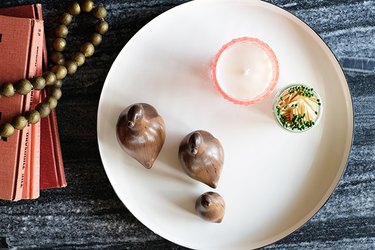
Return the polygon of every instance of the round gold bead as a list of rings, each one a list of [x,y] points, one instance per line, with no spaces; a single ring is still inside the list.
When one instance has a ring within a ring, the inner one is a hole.
[[[95,46],[98,46],[102,41],[102,35],[98,33],[93,33],[90,38],[91,43]]]
[[[60,88],[54,87],[56,88],[53,88],[51,92],[51,96],[53,97],[57,100],[59,100],[62,96],[62,92]]]
[[[95,26],[97,32],[103,35],[104,34],[108,31],[109,27],[109,26],[107,22],[103,20],[101,20],[96,24],[96,28]]]
[[[55,29],[55,33],[56,37],[65,38],[66,38],[69,32],[69,31],[66,25],[60,25]]]
[[[36,110],[32,110],[30,111],[26,114],[26,118],[30,124],[34,124],[38,123],[41,117],[39,112]]]
[[[85,58],[86,59],[84,54],[80,52],[75,52],[77,53],[73,54],[72,59],[73,60],[77,63],[78,66],[82,66],[85,62]]]
[[[51,111],[50,107],[48,103],[42,102],[37,105],[36,109],[39,113],[41,118],[47,117],[50,113]]]
[[[66,25],[66,26],[70,24],[72,21],[73,17],[72,15],[68,13],[64,13],[60,18],[60,22],[62,25]]]
[[[106,9],[102,6],[98,6],[94,8],[92,13],[94,17],[98,19],[102,19],[106,17],[107,13]]]
[[[52,46],[54,50],[60,52],[64,51],[65,48],[67,43],[66,44],[66,40],[63,38],[56,38],[53,42]]]
[[[12,121],[12,125],[13,125],[15,129],[20,130],[24,129],[28,124],[28,120],[26,119],[27,118],[21,115],[19,115],[15,117]]]
[[[67,75],[68,72],[66,67],[61,65],[56,65],[51,68],[51,71],[55,73],[56,75],[57,80],[59,80],[64,79]]]
[[[75,2],[69,7],[68,11],[70,15],[71,14],[72,16],[76,16],[80,14],[81,13],[81,9],[79,3]]]
[[[90,42],[87,42],[83,44],[82,45],[80,49],[80,50],[84,55],[86,58],[90,57],[94,54],[95,50],[95,49],[94,45]]]
[[[15,131],[14,127],[9,123],[5,123],[0,126],[0,137],[7,138],[13,135]]]
[[[81,5],[81,10],[84,12],[88,13],[92,11],[90,10],[92,10],[94,6],[94,2],[90,0],[83,0],[85,1],[81,2],[80,7]]]
[[[36,90],[40,90],[44,89],[46,85],[46,81],[45,78],[38,76],[39,77],[34,77],[31,81],[32,84],[34,89]]]
[[[44,73],[43,76],[44,77],[46,81],[46,85],[52,85],[56,82],[57,78],[55,73],[50,71],[48,71]]]
[[[45,102],[48,103],[49,106],[51,110],[56,108],[56,107],[58,103],[57,99],[51,96],[47,98]]]
[[[65,66],[67,70],[68,74],[71,74],[69,75],[76,73],[78,66],[76,62],[71,60],[70,60],[66,62],[65,65]]]
[[[10,82],[5,82],[5,83],[1,85],[0,90],[1,95],[7,97],[11,97],[15,94],[15,90],[13,84]]]
[[[16,85],[16,92],[20,94],[21,95],[26,95],[30,93],[32,91],[33,87],[33,86],[30,81],[26,79],[21,79],[23,80],[19,80]]]
[[[56,87],[61,88],[62,86],[62,80],[57,80],[54,85]]]
[[[57,51],[53,51],[50,57],[51,61],[55,64],[61,65],[64,64],[65,60],[63,55],[62,53]]]

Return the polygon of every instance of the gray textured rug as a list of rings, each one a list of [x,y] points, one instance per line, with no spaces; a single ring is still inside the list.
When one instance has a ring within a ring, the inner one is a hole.
[[[96,115],[99,98],[103,83],[112,63],[123,46],[146,23],[161,13],[177,5],[188,1],[178,0],[102,0],[108,9],[111,29],[95,57],[88,62],[81,71],[64,82],[62,99],[59,106],[58,115],[66,174],[69,185],[66,189],[43,191],[38,201],[24,201],[16,203],[0,202],[0,246],[7,246],[19,248],[61,248],[102,249],[109,248],[132,249],[178,249],[182,248],[169,242],[154,234],[135,219],[116,197],[104,172],[98,150],[96,136]],[[352,93],[355,111],[355,134],[354,143],[347,170],[338,187],[329,201],[316,216],[299,230],[279,242],[265,248],[274,249],[375,249],[375,108],[375,1],[364,1],[354,0],[332,1],[327,0],[309,1],[273,0],[272,2],[298,16],[316,30],[336,55],[343,67]],[[43,0],[46,27],[50,37],[59,14],[65,10],[70,1]],[[72,31],[74,39],[68,39],[70,50],[75,50],[89,33],[90,29],[78,29],[75,24]],[[0,7],[10,6],[35,2],[27,0],[1,0]],[[87,21],[79,19],[78,23],[81,28]]]

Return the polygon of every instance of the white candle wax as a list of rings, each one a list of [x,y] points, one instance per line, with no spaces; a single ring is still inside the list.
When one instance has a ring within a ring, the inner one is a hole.
[[[214,61],[213,68],[214,81],[216,86],[224,97],[235,103],[244,104],[251,104],[259,102],[269,95],[275,86],[278,78],[278,65],[276,57],[271,49],[268,45],[257,39],[253,38],[240,38],[232,41],[224,46],[219,52]]]

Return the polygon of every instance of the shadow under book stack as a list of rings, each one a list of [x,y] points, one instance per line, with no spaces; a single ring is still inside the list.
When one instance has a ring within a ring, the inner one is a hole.
[[[0,140],[0,199],[8,200],[35,199],[39,197],[41,189],[61,188],[67,185],[64,171],[56,117],[55,111],[35,125],[30,125],[22,131],[18,131],[10,138]],[[43,70],[47,70],[47,53],[42,14],[42,8],[40,4],[0,9],[0,85],[8,81],[14,82],[23,78],[31,78],[42,74]],[[37,105],[46,95],[46,91],[34,91],[24,97],[16,93],[13,97],[5,98],[0,98],[0,124],[11,121],[15,116],[26,112]]]

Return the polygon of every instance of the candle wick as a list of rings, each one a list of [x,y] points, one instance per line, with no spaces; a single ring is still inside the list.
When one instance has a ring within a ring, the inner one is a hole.
[[[243,74],[247,76],[250,75],[251,71],[249,68],[245,70],[244,69]]]

